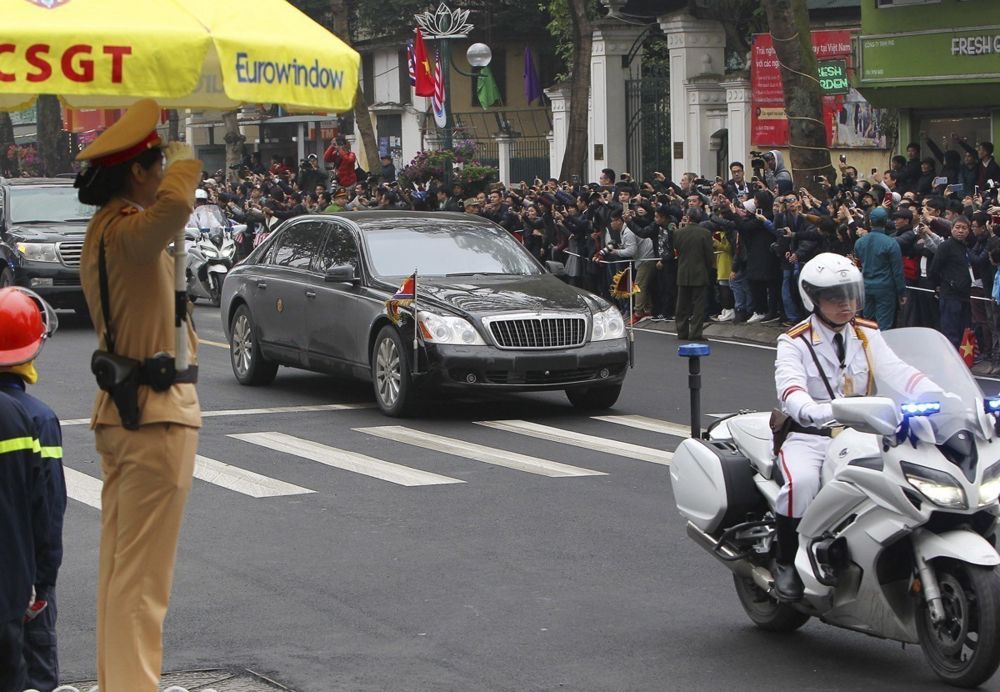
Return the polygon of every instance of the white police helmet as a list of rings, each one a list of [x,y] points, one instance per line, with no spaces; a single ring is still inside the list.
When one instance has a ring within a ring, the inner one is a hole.
[[[801,270],[799,277],[799,291],[804,305],[810,312],[814,311],[819,299],[838,300],[845,298],[856,298],[859,311],[864,302],[864,286],[862,274],[850,259],[844,256],[833,253],[821,253],[806,263]]]

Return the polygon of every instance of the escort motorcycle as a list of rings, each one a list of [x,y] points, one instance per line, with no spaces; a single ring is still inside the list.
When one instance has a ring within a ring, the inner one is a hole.
[[[209,228],[186,228],[187,266],[186,270],[188,295],[193,302],[200,298],[207,299],[212,306],[220,306],[221,290],[225,277],[235,264],[236,245],[234,234],[244,232],[245,225],[233,226],[220,209],[214,205],[204,205],[216,211],[220,222]]]
[[[675,452],[670,474],[677,507],[687,521],[687,534],[733,573],[736,595],[751,621],[766,631],[791,632],[814,617],[828,624],[887,639],[920,645],[931,668],[945,683],[973,688],[991,677],[1000,663],[1000,561],[995,545],[1000,502],[1000,398],[987,398],[947,338],[933,329],[909,328],[885,331],[885,340],[898,356],[944,389],[936,401],[907,399],[904,383],[875,380],[875,395],[834,399],[835,434],[824,462],[821,488],[801,520],[795,566],[804,585],[804,599],[793,603],[777,600],[774,589],[775,503],[783,478],[774,458],[769,413],[743,412],[717,420],[701,438],[685,439]]]

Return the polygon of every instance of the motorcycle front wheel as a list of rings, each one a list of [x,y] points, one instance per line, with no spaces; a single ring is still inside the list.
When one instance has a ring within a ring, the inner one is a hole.
[[[209,279],[209,302],[212,307],[219,307],[221,304],[221,281],[216,275],[212,274]]]
[[[953,686],[969,688],[977,687],[992,676],[1000,664],[1000,575],[995,568],[956,562],[939,562],[935,565],[944,609],[944,617],[941,623],[933,623],[925,601],[916,616],[917,629],[924,656],[935,673],[944,681]]]
[[[793,632],[802,626],[809,620],[810,616],[796,610],[787,604],[779,602],[764,591],[751,579],[734,573],[733,578],[737,595],[744,610],[757,627],[769,632]]]

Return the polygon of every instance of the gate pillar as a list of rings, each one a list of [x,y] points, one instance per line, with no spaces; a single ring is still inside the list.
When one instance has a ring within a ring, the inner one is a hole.
[[[719,83],[726,91],[726,97],[728,120],[728,126],[729,162],[738,161],[742,162],[745,168],[749,169],[750,134],[751,112],[751,86],[749,80],[736,80]]]

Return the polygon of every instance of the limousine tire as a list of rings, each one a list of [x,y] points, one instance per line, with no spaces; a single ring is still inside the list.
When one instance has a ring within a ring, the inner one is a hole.
[[[263,355],[260,348],[256,326],[246,305],[239,305],[230,324],[230,344],[231,362],[234,374],[240,385],[257,386],[270,384],[276,376],[278,364],[267,359]]]
[[[371,356],[372,382],[377,405],[384,414],[391,417],[404,417],[409,415],[413,409],[415,394],[410,375],[409,364],[401,337],[394,327],[387,325],[381,329],[376,338]]]
[[[623,385],[619,384],[594,386],[586,388],[575,388],[566,390],[567,397],[575,409],[590,411],[607,409],[613,407],[619,397]]]

